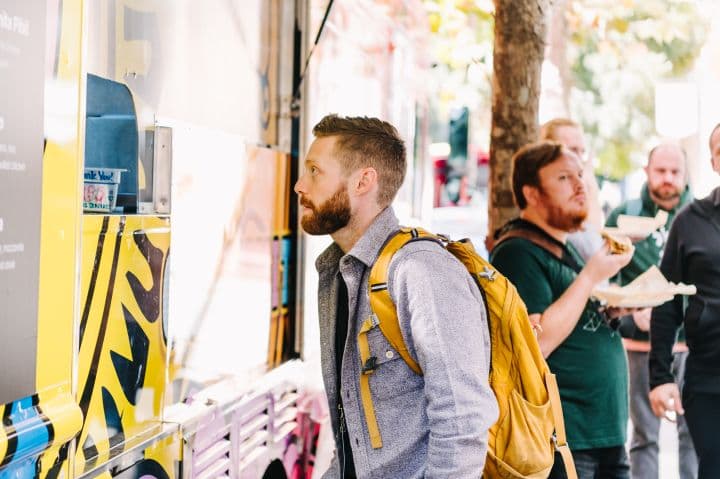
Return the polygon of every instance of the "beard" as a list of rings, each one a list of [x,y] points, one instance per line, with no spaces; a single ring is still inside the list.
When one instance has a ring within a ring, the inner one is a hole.
[[[557,204],[543,192],[542,193],[546,200],[545,207],[548,214],[546,221],[552,227],[570,233],[581,230],[584,222],[588,214],[588,210],[586,202],[580,209],[571,210],[566,206],[561,204]]]
[[[682,191],[674,185],[670,184],[662,184],[657,187],[650,189],[651,196],[665,202],[672,200],[679,199]]]
[[[343,186],[327,200],[320,205],[315,206],[311,201],[301,198],[300,203],[311,213],[303,215],[301,221],[301,225],[304,231],[311,235],[319,235],[332,234],[344,227],[350,222],[351,213],[350,202],[347,187]]]

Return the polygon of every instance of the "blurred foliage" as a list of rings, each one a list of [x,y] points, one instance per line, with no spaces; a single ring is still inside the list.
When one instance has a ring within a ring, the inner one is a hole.
[[[424,0],[431,30],[433,50],[431,54],[433,59],[433,68],[430,88],[432,101],[434,126],[430,131],[434,141],[447,141],[447,126],[450,110],[455,107],[466,106],[470,107],[473,117],[489,116],[493,64],[492,59],[494,21],[493,16],[494,6],[492,0]],[[480,122],[476,122],[473,133],[477,135],[477,127]]]
[[[431,31],[434,36],[434,53],[438,62],[453,70],[463,70],[473,63],[485,63],[492,58],[493,28],[493,15],[494,7],[491,0],[424,0],[429,20]],[[488,44],[490,48],[489,53],[487,48]]]
[[[570,35],[568,49],[573,85],[570,95],[573,115],[583,124],[599,160],[599,171],[604,175],[619,180],[645,162],[648,141],[655,139],[654,116],[655,99],[654,84],[659,81],[684,78],[691,70],[708,34],[709,19],[702,16],[697,2],[673,0],[574,0],[568,5],[567,18]]]
[[[683,78],[690,72],[708,33],[709,19],[702,16],[700,2],[688,0],[569,0],[566,13],[569,34],[568,45],[571,90],[569,94],[573,117],[583,124],[599,162],[598,173],[616,179],[621,179],[644,162],[649,140],[654,140],[654,85],[657,81]],[[446,121],[449,108],[462,105],[470,106],[474,116],[486,119],[488,129],[492,78],[493,18],[494,6],[492,0],[424,0],[433,37],[433,56],[435,60],[431,87],[440,121]]]

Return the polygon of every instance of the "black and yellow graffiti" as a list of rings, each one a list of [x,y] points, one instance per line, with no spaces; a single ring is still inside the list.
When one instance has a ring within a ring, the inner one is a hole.
[[[87,216],[83,220],[83,239],[79,336],[78,401],[85,419],[79,436],[74,468],[76,476],[90,470],[133,446],[136,441],[146,439],[160,430],[166,385],[166,374],[168,363],[165,317],[166,269],[170,245],[169,219],[160,217],[126,216]]]

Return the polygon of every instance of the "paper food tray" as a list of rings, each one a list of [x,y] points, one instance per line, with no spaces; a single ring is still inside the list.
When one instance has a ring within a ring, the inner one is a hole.
[[[608,227],[603,229],[611,234],[627,236],[631,238],[644,238],[651,234],[658,229],[666,224],[668,216],[667,212],[660,209],[654,218],[637,216],[623,215],[619,215],[617,219],[617,227]]]
[[[615,285],[608,285],[597,287],[593,290],[592,295],[608,305],[614,307],[641,308],[658,306],[672,299],[676,294],[689,295],[697,294],[695,285],[675,284],[667,281],[656,266],[653,266],[629,284],[623,287]]]

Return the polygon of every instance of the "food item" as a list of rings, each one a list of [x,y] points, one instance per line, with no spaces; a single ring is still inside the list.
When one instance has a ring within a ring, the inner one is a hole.
[[[615,235],[610,233],[606,231],[602,231],[601,235],[606,241],[609,247],[612,254],[623,254],[632,251],[633,247],[631,240],[625,236]]]
[[[672,299],[676,294],[687,295],[696,294],[696,289],[694,285],[676,284],[667,281],[660,270],[656,266],[652,266],[644,273],[639,276],[629,284],[623,287],[616,285],[600,285],[593,290],[592,296],[612,307],[626,307],[630,308],[643,307],[654,307]]]
[[[617,234],[629,237],[634,240],[639,240],[645,238],[663,226],[667,223],[668,213],[659,209],[655,217],[646,217],[620,214],[617,219],[617,227],[612,227],[604,228],[611,234]]]

